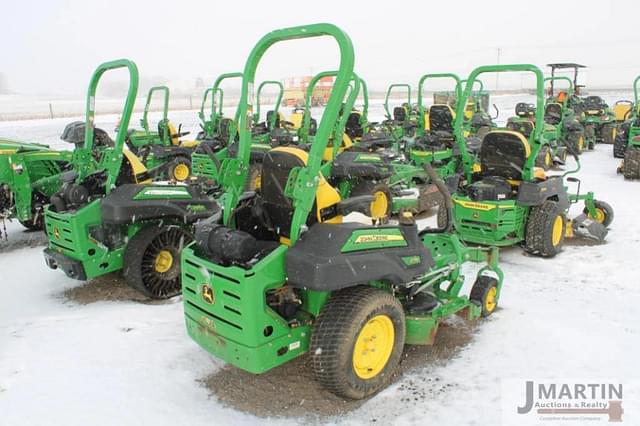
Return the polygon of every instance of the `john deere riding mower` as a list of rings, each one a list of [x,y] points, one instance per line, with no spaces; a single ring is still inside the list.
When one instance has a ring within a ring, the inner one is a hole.
[[[221,85],[225,80],[242,78],[242,73],[238,72],[221,74],[216,80],[212,88],[212,93],[220,93],[218,99],[219,105],[212,104],[210,121],[212,125],[211,137],[204,139],[192,155],[191,159],[195,175],[209,179],[219,184],[222,180],[221,161],[225,158],[236,155],[238,147],[238,119],[237,112],[233,119],[224,117],[222,113],[223,94]],[[246,190],[253,190],[260,186],[260,164],[266,152],[271,148],[271,144],[277,144],[296,139],[295,132],[288,127],[278,110],[282,93],[282,88],[280,82],[270,81],[265,81],[258,87],[256,109],[255,114],[252,114],[251,126],[253,142],[251,149],[251,178],[248,182]],[[267,112],[265,122],[260,122],[260,98],[264,87],[274,84],[280,89],[275,109]]]
[[[183,250],[182,269],[185,317],[188,334],[210,353],[239,368],[257,374],[266,372],[308,352],[316,378],[325,388],[341,397],[359,399],[374,394],[389,383],[400,360],[405,344],[433,344],[439,324],[443,318],[456,313],[470,319],[489,315],[495,311],[502,288],[502,274],[497,265],[497,250],[464,247],[455,235],[446,231],[421,233],[407,216],[405,224],[393,226],[375,226],[341,222],[344,213],[367,206],[370,196],[342,199],[320,174],[322,156],[339,115],[353,72],[354,55],[349,37],[336,27],[326,23],[273,31],[263,37],[252,51],[245,68],[240,107],[240,148],[237,157],[224,159],[225,179],[232,189],[226,193],[223,224],[214,220],[198,226],[196,242]],[[252,105],[249,95],[258,63],[264,52],[276,42],[319,36],[334,37],[341,51],[339,72],[309,152],[293,147],[278,147],[268,152],[262,165],[263,182],[260,195],[241,195],[248,172],[251,137],[248,127]],[[464,281],[460,268],[465,259],[488,263],[479,272],[469,296],[460,294]]]
[[[169,88],[165,86],[156,86],[149,89],[142,118],[140,122],[142,130],[129,130],[126,141],[128,148],[139,157],[148,169],[154,169],[162,166],[165,170],[164,177],[179,181],[186,181],[191,174],[191,154],[199,142],[195,140],[181,140],[191,132],[182,132],[181,125],[176,128],[168,118],[169,99],[170,95]],[[155,93],[160,93],[163,99],[162,118],[158,123],[155,130],[150,128],[149,117],[149,110]]]
[[[417,126],[417,114],[411,103],[411,85],[404,83],[394,83],[389,86],[387,90],[384,103],[385,119],[382,124],[388,129],[395,139],[400,139],[404,137],[414,137]],[[390,102],[393,91],[400,89],[405,89],[407,93],[406,102],[402,102],[400,106],[395,106],[391,112],[390,107]]]
[[[619,158],[623,158],[622,164],[618,167],[618,172],[623,174],[626,179],[640,179],[640,102],[638,87],[640,83],[640,75],[634,81],[634,98],[635,100],[633,108],[628,112],[625,122],[619,127],[619,131],[613,149],[614,157]]]
[[[128,284],[151,298],[165,298],[180,293],[180,253],[183,245],[190,241],[192,225],[195,221],[220,211],[218,205],[203,195],[198,186],[175,183],[140,184],[119,182],[122,178],[125,132],[118,132],[115,142],[95,155],[94,144],[95,92],[102,75],[109,70],[125,68],[129,71],[129,87],[121,118],[121,128],[127,129],[133,109],[138,85],[138,70],[133,62],[123,59],[101,64],[94,73],[89,86],[84,127],[84,144],[73,151],[72,170],[61,175],[62,189],[51,197],[51,203],[45,213],[45,228],[50,242],[44,253],[47,265],[53,269],[61,268],[68,277],[81,280],[91,279],[121,269]],[[134,181],[141,181],[146,173],[139,169],[132,176]]]
[[[200,125],[201,130],[198,134],[196,139],[200,141],[205,140],[213,140],[216,136],[219,130],[218,125],[220,120],[223,116],[223,112],[222,108],[224,95],[223,89],[219,87],[214,93],[213,87],[209,87],[204,91],[199,113]],[[208,115],[205,112],[209,100],[211,103]]]
[[[476,136],[481,137],[492,128],[497,126],[493,121],[498,117],[499,113],[495,104],[492,105],[496,112],[496,115],[492,117],[489,113],[490,96],[489,92],[484,90],[484,86],[482,80],[478,80],[473,84],[479,88],[472,90],[471,95],[467,102],[465,109],[464,132],[466,136]],[[434,104],[447,104],[455,110],[457,103],[457,95],[456,91],[438,91],[434,93]],[[460,80],[461,88],[466,82],[466,80]]]
[[[593,192],[580,193],[580,181],[576,178],[564,178],[572,171],[560,176],[546,176],[543,170],[534,166],[541,149],[545,144],[542,126],[535,126],[528,139],[522,133],[509,130],[494,130],[485,135],[479,155],[480,171],[473,173],[473,160],[469,155],[464,144],[459,144],[463,156],[464,172],[460,182],[450,181],[451,187],[458,188],[453,196],[455,225],[456,231],[461,239],[471,243],[495,246],[507,246],[522,244],[527,252],[550,258],[560,252],[565,237],[577,234],[602,242],[613,219],[613,210],[608,204],[594,199]],[[471,83],[482,74],[492,72],[531,72],[536,76],[537,86],[536,123],[543,122],[544,82],[542,72],[534,65],[519,64],[477,67],[471,74],[462,99],[467,99],[471,90]],[[582,214],[571,220],[567,216],[570,205],[584,200],[585,207]],[[565,182],[577,183],[577,193],[569,193]],[[462,120],[464,101],[458,105],[458,120]],[[578,156],[574,155],[575,159],[579,166]],[[439,218],[444,221],[443,212]]]
[[[45,145],[28,143],[5,139],[0,139],[0,221],[7,219],[16,219],[26,228],[30,230],[43,230],[44,218],[44,210],[51,196],[61,188],[60,174],[66,169],[71,158],[71,152],[54,150]]]

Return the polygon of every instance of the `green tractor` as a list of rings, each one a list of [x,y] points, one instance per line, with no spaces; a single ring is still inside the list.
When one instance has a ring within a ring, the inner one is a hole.
[[[554,160],[562,164],[566,161],[567,153],[566,146],[571,145],[575,153],[580,154],[585,150],[584,133],[584,128],[577,118],[575,112],[569,106],[569,101],[574,95],[574,89],[573,82],[566,76],[545,77],[545,82],[550,82],[550,87],[545,104],[544,118],[545,122],[545,138],[551,141],[555,148],[554,152],[555,156]],[[552,83],[564,80],[568,85],[567,89],[561,89],[556,92],[554,90],[556,85]]]
[[[592,95],[583,98],[582,103],[583,118],[582,123],[585,129],[586,138],[589,144],[590,149],[594,149],[593,142],[597,143],[613,144],[615,140],[617,130],[615,113],[611,109],[601,97]]]
[[[166,178],[178,181],[186,181],[191,175],[191,155],[194,149],[198,145],[198,141],[180,139],[191,132],[181,132],[182,124],[176,129],[172,122],[168,119],[168,115],[170,92],[167,86],[155,86],[150,89],[147,96],[142,118],[140,122],[142,130],[129,129],[126,140],[126,144],[130,151],[137,155],[148,169],[165,168],[164,174]],[[155,93],[160,93],[163,101],[162,118],[158,123],[156,130],[150,129],[149,118],[149,110]]]
[[[16,219],[26,228],[30,230],[42,230],[44,223],[44,209],[49,203],[50,197],[60,189],[61,185],[60,175],[67,167],[71,158],[71,152],[54,150],[45,145],[28,143],[5,139],[0,139],[0,220],[10,219]]]
[[[273,31],[261,39],[251,52],[245,68],[240,106],[240,145],[237,157],[224,159],[225,181],[230,190],[225,193],[223,223],[212,220],[198,225],[195,242],[184,249],[182,259],[183,295],[186,326],[189,335],[209,353],[245,371],[260,374],[308,353],[316,379],[329,391],[344,398],[359,399],[371,396],[389,383],[400,361],[405,344],[432,345],[442,319],[455,313],[472,320],[495,312],[502,288],[502,273],[497,264],[498,249],[466,247],[448,230],[419,232],[408,216],[403,225],[377,226],[341,222],[342,215],[366,206],[371,198],[367,196],[343,200],[321,175],[322,157],[339,118],[341,106],[353,77],[354,54],[350,39],[344,32],[331,24],[316,24]],[[250,93],[257,65],[264,52],[278,41],[330,35],[336,39],[341,55],[337,78],[308,153],[296,147],[277,147],[267,153],[262,164],[263,183],[260,194],[241,195],[248,172],[251,138],[248,127],[251,107]],[[469,296],[460,294],[465,279],[461,274],[461,264],[467,260],[487,263],[480,270]]]
[[[577,184],[577,193],[569,193],[565,182],[566,175],[577,172],[580,166],[579,159],[571,150],[577,163],[577,168],[560,176],[546,176],[543,170],[534,166],[540,151],[545,144],[543,126],[535,126],[528,139],[520,132],[509,130],[493,130],[485,135],[477,160],[481,166],[479,172],[473,172],[474,159],[469,155],[464,144],[460,144],[464,166],[464,174],[459,182],[453,179],[448,183],[458,191],[453,195],[455,228],[461,240],[471,243],[493,246],[508,246],[522,244],[527,252],[545,257],[551,257],[560,252],[565,236],[579,235],[601,242],[605,239],[608,227],[613,219],[613,210],[607,203],[595,200],[592,192],[580,193],[580,180],[570,176],[566,181]],[[532,72],[537,78],[537,103],[535,109],[535,123],[543,123],[544,82],[542,73],[535,65],[517,64],[478,67],[471,73],[462,100],[466,99],[470,94],[472,82],[481,74],[500,72]],[[582,214],[573,219],[568,219],[567,214],[571,205],[583,200],[585,206]],[[461,101],[458,105],[458,132],[465,103]],[[444,212],[439,214],[439,224],[446,220]]]
[[[632,108],[626,113],[625,120],[620,126],[613,148],[613,153],[615,158],[623,158],[622,164],[618,167],[618,172],[623,174],[626,179],[640,179],[640,108],[638,86],[640,83],[640,75],[634,81],[634,103]]]
[[[83,144],[76,147],[71,162],[73,169],[61,175],[62,187],[52,198],[45,212],[45,229],[50,242],[44,252],[46,264],[53,269],[61,269],[69,277],[80,280],[91,279],[111,272],[122,271],[128,284],[149,297],[156,298],[172,297],[180,292],[180,254],[182,247],[190,241],[192,226],[195,221],[219,212],[218,204],[203,195],[199,186],[173,182],[148,184],[123,182],[125,132],[118,132],[116,139],[95,154],[96,132],[100,129],[94,129],[96,89],[103,74],[110,70],[125,68],[129,74],[129,86],[119,125],[126,130],[132,114],[138,86],[138,69],[132,61],[122,59],[101,64],[91,78],[87,97]],[[134,170],[131,182],[145,181],[146,170]]]

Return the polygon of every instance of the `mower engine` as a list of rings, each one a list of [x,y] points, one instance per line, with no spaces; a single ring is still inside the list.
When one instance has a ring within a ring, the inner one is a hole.
[[[474,201],[499,201],[513,199],[513,191],[510,185],[505,178],[491,176],[483,178],[482,180],[474,183],[467,188],[467,195]]]

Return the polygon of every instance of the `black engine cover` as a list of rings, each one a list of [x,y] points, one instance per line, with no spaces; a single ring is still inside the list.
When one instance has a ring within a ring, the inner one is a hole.
[[[102,219],[105,224],[129,224],[140,221],[156,219],[177,219],[184,223],[191,223],[219,212],[220,208],[216,201],[207,197],[195,186],[180,186],[127,184],[116,188],[102,200],[101,207]],[[185,191],[188,196],[181,198],[162,197],[160,192],[173,190],[178,191]],[[141,195],[144,190],[158,190],[158,198],[150,199],[142,199]]]
[[[473,183],[468,190],[468,196],[475,201],[499,201],[511,199],[513,198],[513,192],[510,184],[505,179],[497,177],[486,177],[480,181]]]
[[[285,265],[289,284],[294,287],[320,291],[332,291],[376,280],[383,280],[399,285],[408,283],[418,276],[425,273],[435,265],[429,250],[422,244],[415,225],[405,226],[374,227],[355,223],[343,224],[317,224],[311,227],[287,253],[285,259]],[[355,230],[384,229],[386,228],[400,229],[407,245],[403,247],[394,247],[345,252],[341,251]],[[408,265],[401,258],[420,256],[419,262]]]

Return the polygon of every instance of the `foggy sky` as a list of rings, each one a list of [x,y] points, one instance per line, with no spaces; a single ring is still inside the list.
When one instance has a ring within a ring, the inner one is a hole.
[[[100,62],[125,57],[136,61],[142,78],[160,78],[191,86],[199,76],[209,85],[219,73],[242,70],[247,55],[258,39],[267,32],[277,28],[320,22],[331,22],[345,30],[353,40],[356,54],[356,71],[369,82],[370,88],[380,89],[392,82],[408,82],[415,85],[419,75],[428,72],[457,72],[463,77],[476,65],[496,63],[497,48],[501,48],[500,63],[528,62],[541,66],[556,61],[575,61],[590,66],[582,81],[589,86],[630,86],[633,78],[640,73],[640,57],[635,51],[640,29],[634,21],[640,13],[640,2],[632,0],[606,1],[542,0],[532,1],[339,1],[195,1],[163,2],[158,0],[128,1],[54,0],[44,1],[5,1],[2,8],[0,71],[5,74],[13,93],[84,94],[92,71]],[[335,68],[337,61],[336,45],[327,38],[278,44],[266,53],[257,78],[282,78]],[[499,78],[502,86],[523,85],[520,79]]]

